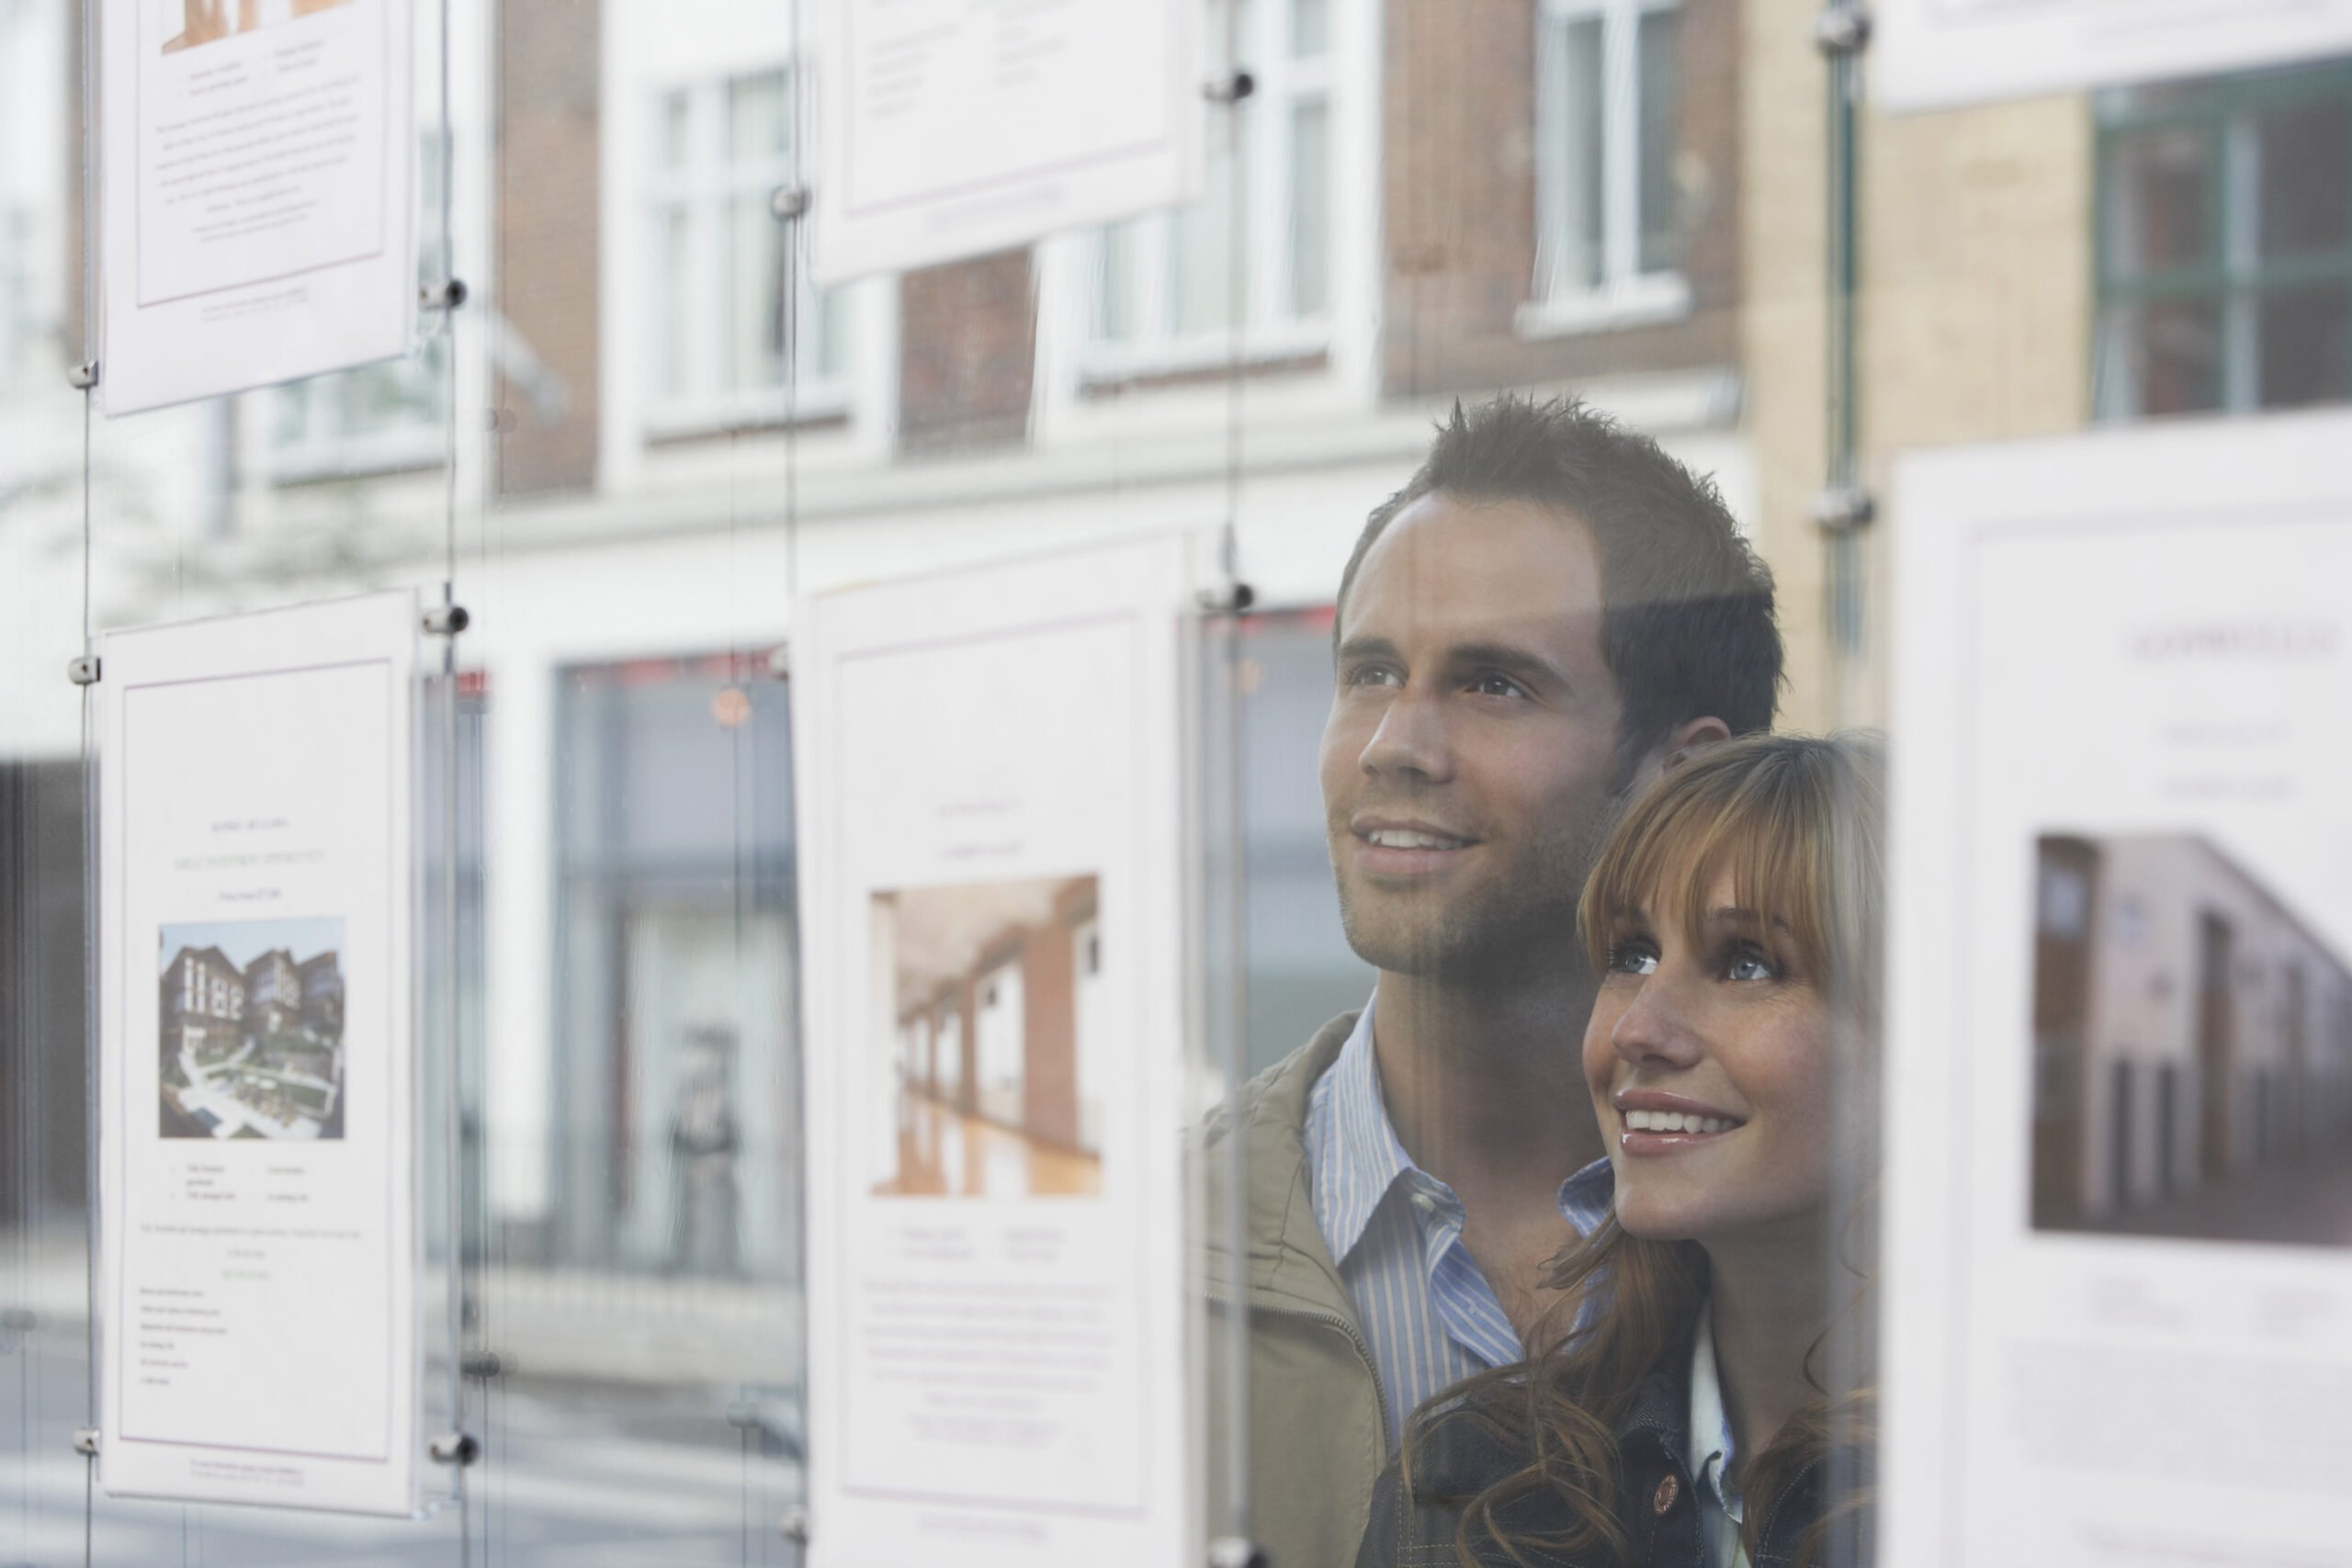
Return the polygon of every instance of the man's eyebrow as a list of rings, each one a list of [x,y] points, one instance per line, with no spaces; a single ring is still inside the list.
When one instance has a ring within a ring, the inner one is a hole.
[[[1566,671],[1544,655],[1522,646],[1506,643],[1478,642],[1453,646],[1447,650],[1446,659],[1453,666],[1490,666],[1510,671],[1544,676],[1566,686],[1571,683]]]
[[[1365,659],[1378,659],[1396,660],[1398,656],[1396,645],[1388,638],[1378,637],[1355,637],[1341,642],[1337,652],[1337,660],[1342,662]]]

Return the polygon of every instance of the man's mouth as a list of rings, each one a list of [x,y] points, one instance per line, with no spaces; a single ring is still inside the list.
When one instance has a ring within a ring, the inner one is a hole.
[[[1366,829],[1361,835],[1367,842],[1378,848],[1403,850],[1443,851],[1464,848],[1470,840],[1432,831],[1410,829],[1380,828]]]

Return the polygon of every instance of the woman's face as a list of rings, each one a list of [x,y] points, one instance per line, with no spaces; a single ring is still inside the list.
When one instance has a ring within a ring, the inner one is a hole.
[[[1583,1064],[1614,1172],[1616,1217],[1628,1234],[1650,1239],[1719,1240],[1819,1215],[1828,1196],[1833,1136],[1831,1028],[1822,976],[1802,973],[1800,952],[1787,929],[1738,908],[1727,873],[1714,879],[1702,908],[1702,942],[1694,948],[1683,932],[1679,899],[1657,890],[1611,932],[1610,955],[1584,1041]]]

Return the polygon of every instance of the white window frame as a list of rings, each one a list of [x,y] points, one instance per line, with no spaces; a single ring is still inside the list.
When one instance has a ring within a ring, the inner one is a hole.
[[[1686,317],[1692,307],[1688,280],[1678,267],[1647,272],[1640,270],[1641,130],[1639,28],[1645,17],[1679,9],[1683,0],[1540,0],[1535,11],[1537,250],[1532,298],[1518,311],[1520,333],[1534,338],[1668,322]],[[1571,25],[1598,18],[1602,37],[1601,278],[1597,288],[1567,276],[1567,248],[1559,242],[1570,221],[1567,118],[1566,40]]]
[[[1244,323],[1244,355],[1253,362],[1304,358],[1328,351],[1338,265],[1339,107],[1334,90],[1337,34],[1343,0],[1328,0],[1322,53],[1302,60],[1292,55],[1293,0],[1252,0],[1239,54],[1253,81],[1251,96],[1237,109],[1214,109],[1212,114],[1250,117],[1249,159],[1241,170],[1248,318]],[[1079,374],[1084,382],[1102,384],[1221,367],[1231,362],[1234,346],[1229,324],[1181,333],[1173,330],[1175,213],[1163,211],[1129,221],[1136,258],[1136,332],[1115,341],[1099,336],[1099,291],[1107,262],[1108,231],[1097,231],[1088,247],[1084,274],[1093,286],[1079,289]],[[1310,102],[1321,102],[1325,116],[1325,277],[1323,308],[1309,316],[1295,313],[1291,298],[1294,110]],[[1214,50],[1227,33],[1226,7],[1214,2],[1204,33]],[[1231,128],[1211,123],[1211,139],[1233,134]]]
[[[853,403],[854,346],[842,344],[841,369],[830,377],[811,373],[822,352],[822,293],[808,282],[806,227],[777,220],[782,243],[798,247],[797,333],[800,375],[796,396],[788,400],[785,385],[681,395],[662,393],[658,380],[670,349],[663,217],[683,203],[690,213],[691,324],[688,328],[689,382],[715,386],[725,357],[727,213],[732,202],[745,196],[763,199],[794,178],[792,150],[737,164],[723,161],[727,90],[732,83],[773,73],[784,76],[792,133],[807,164],[810,128],[817,122],[801,91],[802,75],[791,59],[750,63],[722,73],[650,82],[639,100],[640,187],[634,211],[646,286],[642,316],[644,352],[643,434],[651,439],[696,435],[747,425],[775,425],[846,416]],[[661,155],[664,105],[680,92],[689,96],[688,152],[680,169],[664,169]],[[846,295],[839,308],[845,326],[852,312]]]

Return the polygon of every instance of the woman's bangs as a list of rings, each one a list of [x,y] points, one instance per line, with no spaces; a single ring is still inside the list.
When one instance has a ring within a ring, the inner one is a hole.
[[[1585,946],[1597,971],[1605,970],[1611,950],[1629,922],[1673,919],[1694,950],[1706,946],[1718,884],[1728,878],[1730,905],[1753,919],[1752,934],[1761,937],[1776,925],[1784,928],[1809,976],[1823,976],[1827,946],[1821,920],[1821,874],[1815,840],[1796,791],[1758,776],[1713,772],[1706,776],[1674,782],[1645,797],[1623,821],[1594,868],[1582,905]]]

